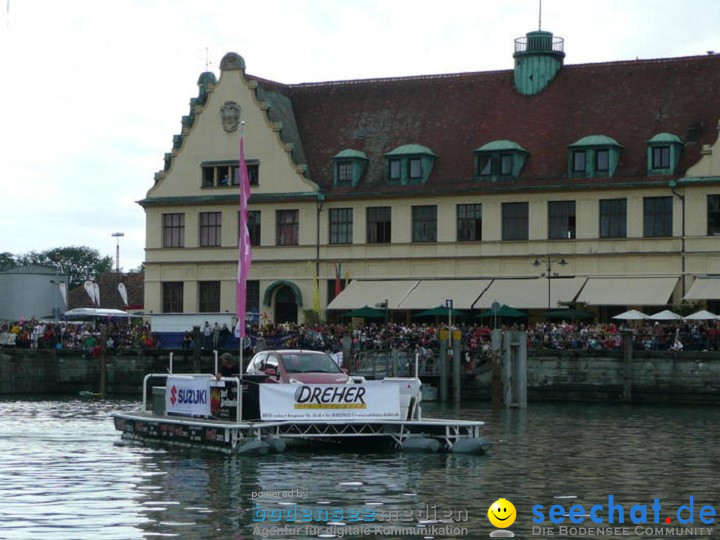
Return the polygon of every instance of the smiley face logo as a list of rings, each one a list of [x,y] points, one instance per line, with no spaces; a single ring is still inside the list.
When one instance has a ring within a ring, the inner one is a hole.
[[[492,503],[488,510],[488,518],[492,525],[498,528],[508,528],[513,524],[516,518],[516,510],[513,504],[509,501],[503,498],[501,498]]]

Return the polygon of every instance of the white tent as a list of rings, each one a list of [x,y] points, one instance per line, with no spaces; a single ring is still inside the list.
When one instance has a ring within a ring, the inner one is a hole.
[[[125,311],[116,309],[98,308],[75,308],[64,313],[65,318],[69,320],[88,320],[102,318],[129,318],[134,316]]]
[[[649,319],[656,320],[681,320],[682,316],[669,310],[665,310],[650,316]]]
[[[615,316],[611,318],[613,319],[626,320],[641,320],[648,319],[649,316],[639,311],[635,310],[630,310]]]
[[[684,320],[717,320],[718,318],[717,316],[705,310],[701,310],[697,312],[687,316]]]

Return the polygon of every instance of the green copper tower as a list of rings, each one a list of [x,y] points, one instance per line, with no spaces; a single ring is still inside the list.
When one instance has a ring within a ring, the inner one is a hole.
[[[538,30],[526,34],[526,36],[516,39],[514,56],[515,60],[514,83],[518,92],[524,95],[533,95],[541,92],[549,85],[563,65],[564,54],[564,39],[555,36],[550,32]]]

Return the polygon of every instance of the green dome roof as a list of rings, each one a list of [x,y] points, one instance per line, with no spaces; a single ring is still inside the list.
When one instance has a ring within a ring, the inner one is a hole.
[[[664,143],[679,144],[683,144],[683,141],[676,135],[670,133],[662,132],[664,133],[659,133],[652,137],[648,142],[651,143]]]
[[[217,84],[216,76],[211,72],[203,72],[199,77],[197,85]]]
[[[410,155],[424,154],[433,156],[437,156],[427,147],[422,145],[416,144],[408,144],[396,148],[393,150],[385,154],[387,156]]]
[[[350,158],[361,159],[367,160],[368,158],[364,152],[351,149],[346,149],[333,156],[333,159],[341,159],[345,158],[346,159]]]
[[[482,151],[486,152],[497,151],[518,151],[528,153],[526,149],[521,146],[513,141],[507,140],[495,140],[497,141],[492,141],[474,150],[477,151]]]
[[[623,147],[616,140],[611,137],[603,135],[590,135],[580,139],[574,143],[570,145],[570,147],[583,146],[612,146]]]

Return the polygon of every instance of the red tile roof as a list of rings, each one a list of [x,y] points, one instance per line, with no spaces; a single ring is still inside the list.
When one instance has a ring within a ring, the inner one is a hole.
[[[713,143],[718,136],[717,125],[720,114],[720,55],[564,66],[546,89],[536,96],[523,96],[513,88],[513,70],[430,76],[285,85],[256,78],[261,86],[289,97],[311,178],[331,193],[399,191],[384,185],[384,154],[398,146],[411,143],[426,145],[438,156],[429,179],[422,190],[442,191],[446,188],[493,188],[486,183],[472,182],[473,149],[493,140],[509,139],[525,147],[530,153],[515,187],[552,184],[568,177],[568,145],[587,135],[603,134],[614,138],[624,147],[614,179],[596,179],[600,184],[651,181],[647,176],[647,141],[659,132],[671,132],[690,143],[682,151],[678,176],[699,159],[702,145]],[[369,159],[366,175],[356,188],[332,190],[332,156],[346,148],[364,151]],[[591,184],[596,180],[566,180]],[[407,190],[417,192],[419,186],[408,186]],[[692,131],[695,141],[688,141]]]

